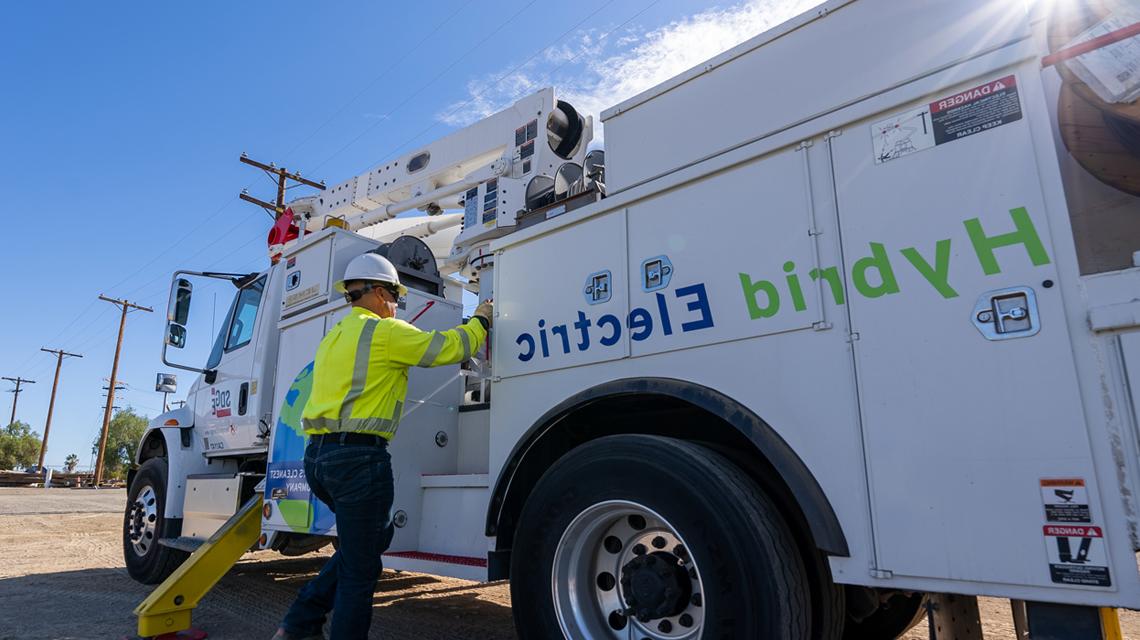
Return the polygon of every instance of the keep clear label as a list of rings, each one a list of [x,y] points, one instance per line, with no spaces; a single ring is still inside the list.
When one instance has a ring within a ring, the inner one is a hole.
[[[1052,523],[1092,523],[1087,491],[1084,479],[1080,478],[1042,478],[1039,483],[1046,521]]]
[[[875,164],[880,164],[940,145],[974,135],[1022,119],[1022,114],[1015,75],[1009,75],[937,100],[922,106],[896,113],[871,125]]]
[[[1043,530],[1045,538],[1052,582],[1060,584],[1103,587],[1111,587],[1111,582],[1102,527],[1083,525],[1044,525]]]

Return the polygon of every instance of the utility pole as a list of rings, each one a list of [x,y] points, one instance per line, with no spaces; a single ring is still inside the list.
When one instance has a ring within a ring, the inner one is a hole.
[[[2,377],[2,379],[15,383],[15,389],[8,391],[14,394],[11,417],[9,424],[14,423],[16,419],[16,411],[19,393],[21,392],[21,384],[31,384],[36,382],[34,380],[24,379],[21,377],[11,378],[13,377]]]
[[[45,424],[43,437],[39,454],[38,469],[43,469],[54,406],[63,357],[83,357],[83,355],[65,352],[61,349],[54,350],[41,347],[41,351],[57,355],[57,362],[49,404],[48,412]]]
[[[153,309],[123,300],[110,298],[100,294],[99,299],[109,302],[121,308],[121,318],[116,347],[109,383],[111,389],[106,402],[94,478],[94,485],[98,487],[102,479],[105,451],[114,399],[114,389],[116,385],[116,379],[127,314],[132,308],[153,313]]]
[[[243,163],[253,166],[264,171],[272,176],[276,177],[277,190],[275,203],[270,203],[251,196],[244,190],[239,194],[240,198],[266,209],[275,221],[285,210],[284,202],[289,180],[321,190],[327,189],[324,182],[316,182],[302,177],[299,172],[293,173],[284,168],[279,168],[274,163],[266,164],[251,159],[243,152],[239,160]]]

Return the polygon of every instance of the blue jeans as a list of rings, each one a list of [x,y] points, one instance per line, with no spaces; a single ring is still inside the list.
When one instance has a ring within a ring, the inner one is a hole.
[[[370,445],[351,445],[333,441],[308,445],[305,452],[304,467],[311,491],[335,513],[339,547],[318,575],[303,587],[284,619],[283,626],[288,633],[300,636],[320,634],[329,611],[335,610],[330,635],[331,640],[351,640],[367,638],[371,622],[373,597],[382,566],[381,555],[391,543],[393,532],[391,515],[394,487],[390,456],[386,447]]]

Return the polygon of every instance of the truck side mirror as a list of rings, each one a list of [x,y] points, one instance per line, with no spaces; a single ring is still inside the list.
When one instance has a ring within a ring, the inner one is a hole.
[[[167,318],[168,320],[165,344],[178,349],[185,348],[187,335],[186,327],[188,320],[193,287],[190,281],[180,277],[171,292],[168,308]]]
[[[186,343],[186,329],[181,325],[170,323],[167,328],[167,333],[165,343],[172,347],[181,349],[185,347]]]
[[[168,311],[168,321],[172,322],[185,327],[188,322],[189,312],[193,287],[190,281],[186,279],[179,278],[172,293]]]

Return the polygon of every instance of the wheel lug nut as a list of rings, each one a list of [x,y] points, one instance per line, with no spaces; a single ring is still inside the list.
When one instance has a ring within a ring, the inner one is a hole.
[[[694,593],[691,597],[690,601],[692,605],[697,606],[702,606],[702,597],[700,593]]]
[[[647,548],[642,544],[638,544],[633,547],[633,553],[639,556],[643,555],[647,552]]]
[[[691,615],[686,613],[681,615],[678,621],[680,625],[687,628],[693,626],[693,619]]]
[[[660,536],[656,536],[652,541],[652,546],[657,549],[662,549],[668,544],[664,537]]]
[[[658,630],[664,633],[670,633],[672,630],[672,623],[668,620],[662,620],[658,626]]]

